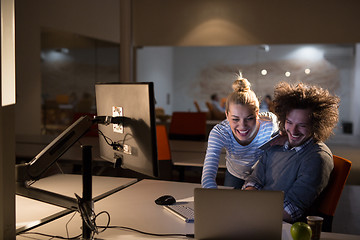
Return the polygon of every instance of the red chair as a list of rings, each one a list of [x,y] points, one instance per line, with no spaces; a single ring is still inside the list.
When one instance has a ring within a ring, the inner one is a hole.
[[[323,231],[332,232],[332,223],[336,208],[347,179],[349,175],[352,163],[348,160],[344,158],[334,155],[333,158],[334,163],[334,167],[332,172],[327,186],[320,195],[317,201],[317,213],[324,218],[323,227]]]
[[[190,140],[205,141],[207,137],[206,130],[206,112],[173,112],[169,129],[169,139],[176,140]]]

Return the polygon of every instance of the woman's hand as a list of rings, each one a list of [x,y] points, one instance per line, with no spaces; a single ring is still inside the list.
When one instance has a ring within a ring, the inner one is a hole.
[[[247,187],[243,190],[258,190],[254,187],[250,186],[248,187]]]

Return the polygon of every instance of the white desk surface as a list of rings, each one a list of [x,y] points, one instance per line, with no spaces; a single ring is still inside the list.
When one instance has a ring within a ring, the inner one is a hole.
[[[82,196],[82,175],[70,174],[57,174],[41,179],[33,184],[32,187],[34,187],[71,197],[75,197],[74,193],[76,193],[80,196]],[[92,176],[92,194],[94,198],[104,193],[113,189],[127,184],[136,182],[138,180],[134,178],[124,178],[101,176]]]
[[[94,208],[96,215],[102,211],[107,211],[110,215],[111,219],[110,226],[125,226],[148,232],[157,233],[194,233],[194,224],[184,222],[180,219],[154,203],[154,200],[159,196],[167,194],[173,195],[177,199],[183,199],[193,196],[193,189],[201,186],[197,184],[165,181],[151,180],[143,180],[133,185],[96,202]],[[31,232],[37,232],[67,237],[66,225],[69,221],[68,227],[67,225],[69,237],[77,236],[82,233],[81,228],[81,219],[78,213],[70,220],[73,215],[73,213],[30,231]],[[108,229],[96,236],[102,239],[159,239],[159,237],[153,237],[126,230],[114,229]],[[360,238],[359,236],[331,233],[322,233],[321,239],[336,240],[336,239],[347,240],[354,240]],[[282,239],[287,240],[291,240],[290,231],[291,224],[283,223],[283,230]],[[33,237],[37,239],[49,239],[49,237],[44,237],[37,235],[31,235],[26,234],[22,235],[18,235],[16,239],[29,239],[29,237]],[[97,225],[105,225],[107,219],[106,215],[100,215],[97,219]],[[181,237],[174,238],[166,237],[160,239],[185,239]],[[63,185],[61,181],[57,185]],[[55,190],[58,187],[53,186]],[[70,184],[69,188],[73,188]]]
[[[67,209],[50,204],[44,203],[39,201],[16,195],[16,228],[18,229],[27,225],[31,225],[38,224],[40,220],[52,215],[66,210]],[[33,184],[32,187],[50,191],[76,199],[74,193],[75,193],[82,197],[82,175],[60,174],[62,175],[55,175],[41,179]],[[92,181],[92,196],[97,197],[109,191],[135,182],[138,180],[131,178],[119,178],[111,177],[93,176]]]

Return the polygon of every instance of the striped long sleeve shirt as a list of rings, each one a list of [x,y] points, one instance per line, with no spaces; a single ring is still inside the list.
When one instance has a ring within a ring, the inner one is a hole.
[[[259,116],[260,127],[256,136],[251,143],[245,146],[240,145],[234,137],[228,120],[225,120],[215,126],[210,132],[208,140],[208,145],[203,168],[201,183],[203,188],[217,188],[216,179],[219,163],[221,151],[224,148],[226,152],[226,169],[234,176],[245,180],[251,173],[252,167],[257,161],[263,151],[257,148],[269,140],[272,134],[278,130],[277,119],[275,115],[269,112],[265,113],[260,113]]]

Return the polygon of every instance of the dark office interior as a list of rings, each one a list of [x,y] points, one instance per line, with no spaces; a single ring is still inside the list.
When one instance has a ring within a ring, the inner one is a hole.
[[[169,134],[173,112],[205,113],[206,117],[205,137],[200,149],[185,143],[190,152],[197,152],[197,155],[182,155],[179,146],[169,141],[173,162],[162,161],[160,179],[188,183],[200,183],[201,167],[192,165],[184,166],[176,165],[177,158],[185,157],[202,159],[206,150],[206,138],[212,127],[221,120],[213,116],[206,104],[215,91],[222,99],[228,95],[236,73],[240,70],[251,83],[260,100],[270,94],[278,81],[313,83],[324,87],[341,98],[339,123],[327,143],[333,153],[352,161],[352,167],[337,208],[333,223],[333,232],[338,233],[360,235],[359,219],[360,205],[360,125],[359,116],[360,98],[357,93],[360,89],[360,34],[358,28],[360,4],[355,0],[343,2],[322,0],[314,2],[292,1],[185,0],[109,0],[105,1],[87,0],[72,1],[57,0],[53,1],[39,0],[34,1],[14,0],[16,103],[9,106],[2,106],[0,112],[1,134],[1,155],[2,187],[15,176],[9,172],[17,164],[30,160],[57,136],[65,130],[81,116],[87,115],[92,117],[96,115],[95,83],[136,82],[154,82],[156,121],[158,125],[164,125]],[[62,172],[68,174],[81,174],[82,168],[78,160],[80,144],[93,144],[93,174],[97,176],[151,178],[129,170],[114,168],[99,157],[97,128],[93,128],[83,139],[76,143],[46,175],[50,176]],[[15,209],[15,193],[5,186],[1,192],[1,204],[3,210],[11,206]],[[5,231],[7,219],[14,219],[13,228],[18,224],[13,212],[8,210],[1,212],[0,232],[15,234],[12,230]],[[218,173],[219,185],[223,182],[223,168]]]

